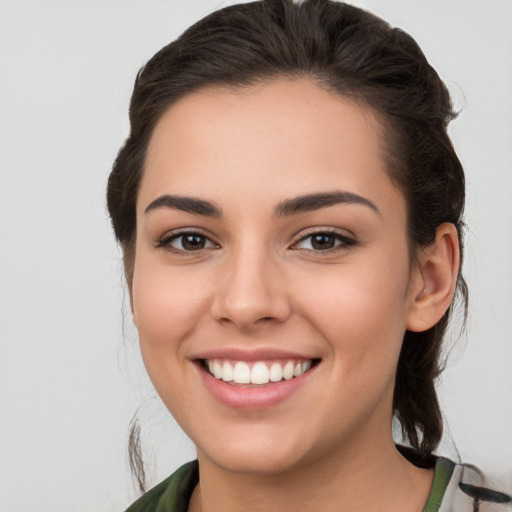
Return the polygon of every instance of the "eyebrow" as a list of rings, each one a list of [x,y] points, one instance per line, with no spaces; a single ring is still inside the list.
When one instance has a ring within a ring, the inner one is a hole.
[[[284,200],[277,205],[274,211],[274,216],[279,217],[284,217],[316,210],[339,204],[360,204],[368,207],[380,215],[380,212],[376,205],[368,199],[354,193],[343,191],[315,193]],[[222,212],[221,208],[212,202],[192,197],[164,194],[153,201],[145,208],[145,213],[161,208],[177,209],[192,214],[211,217],[222,217]]]
[[[343,191],[333,191],[335,192],[314,193],[282,201],[276,208],[274,214],[278,217],[289,216],[297,214],[316,210],[339,204],[360,204],[370,208],[380,216],[381,214],[376,205],[368,199],[354,193]]]
[[[179,210],[193,214],[211,217],[218,217],[222,216],[222,211],[218,206],[211,202],[197,198],[182,196],[170,195],[166,194],[159,197],[153,201],[146,207],[145,212],[146,213],[159,208],[166,208]]]

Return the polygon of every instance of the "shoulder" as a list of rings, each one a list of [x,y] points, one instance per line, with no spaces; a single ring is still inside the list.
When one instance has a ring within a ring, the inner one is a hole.
[[[442,458],[438,458],[446,466],[452,466],[452,471],[438,512],[464,511],[491,512],[504,512],[512,508],[512,493],[501,488],[484,475],[479,469],[474,466],[467,464],[457,464]]]
[[[512,492],[505,490],[493,482],[476,467],[472,465],[457,463],[447,458],[420,451],[409,446],[397,445],[397,448],[404,457],[419,468],[434,468],[434,478],[431,490],[423,512],[504,512],[512,509]]]
[[[192,492],[198,481],[198,465],[197,461],[192,461],[182,466],[177,470],[173,474],[145,493],[126,510],[126,512],[186,512]]]

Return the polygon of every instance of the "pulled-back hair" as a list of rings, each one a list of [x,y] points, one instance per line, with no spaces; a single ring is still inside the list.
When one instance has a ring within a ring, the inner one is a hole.
[[[182,96],[207,86],[221,85],[235,88],[282,78],[308,78],[321,86],[372,108],[381,124],[387,172],[406,199],[408,210],[408,237],[412,263],[418,249],[434,242],[437,227],[444,222],[454,223],[458,231],[462,261],[462,218],[465,194],[464,173],[445,129],[454,116],[447,89],[414,40],[404,31],[391,27],[381,19],[361,9],[334,0],[264,0],[224,8],[209,15],[192,26],[175,41],[161,49],[138,73],[130,106],[131,133],[117,155],[108,183],[108,206],[115,234],[122,247],[126,278],[130,290],[135,258],[136,221],[136,201],[149,140],[156,124],[167,109]],[[424,332],[406,331],[398,364],[393,407],[405,436],[412,445],[428,452],[436,448],[442,435],[442,420],[434,382],[441,370],[441,346],[453,305],[436,325]],[[459,271],[457,289],[466,306],[467,287]],[[135,444],[131,449],[135,467],[138,463]],[[144,473],[138,467],[139,482],[143,487]]]

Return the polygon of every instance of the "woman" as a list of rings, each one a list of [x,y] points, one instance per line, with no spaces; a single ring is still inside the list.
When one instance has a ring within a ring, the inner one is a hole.
[[[108,204],[116,236],[122,247],[132,310],[148,375],[166,406],[197,447],[198,461],[185,466],[130,507],[129,511],[305,510],[464,510],[484,503],[510,502],[509,497],[476,485],[477,472],[431,455],[441,439],[442,421],[433,381],[439,373],[439,353],[457,291],[464,302],[468,293],[460,272],[465,175],[445,131],[453,115],[447,90],[412,38],[362,10],[327,0],[292,1],[274,0],[228,7],[205,18],[155,55],[138,75],[130,109],[131,134],[117,157],[108,185]],[[396,447],[391,434],[394,415],[412,448]]]

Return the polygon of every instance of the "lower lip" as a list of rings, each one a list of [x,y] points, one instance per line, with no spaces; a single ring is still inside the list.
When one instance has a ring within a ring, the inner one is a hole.
[[[312,373],[316,370],[316,366],[312,368],[300,376],[291,379],[256,387],[246,387],[229,384],[221,380],[217,379],[199,365],[198,367],[200,375],[205,386],[215,399],[222,404],[235,409],[263,409],[274,406],[286,400],[299,390],[308,379]]]

